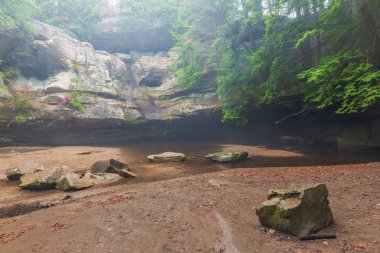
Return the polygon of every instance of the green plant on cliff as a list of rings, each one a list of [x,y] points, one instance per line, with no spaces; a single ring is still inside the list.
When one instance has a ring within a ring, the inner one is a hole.
[[[73,79],[74,85],[74,90],[70,92],[70,105],[75,109],[81,112],[85,111],[84,110],[84,106],[82,102],[82,98],[83,94],[82,95],[83,85],[83,79],[81,79],[78,75],[77,77]]]

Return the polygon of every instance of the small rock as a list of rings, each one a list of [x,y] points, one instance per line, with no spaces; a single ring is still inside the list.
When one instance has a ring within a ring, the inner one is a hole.
[[[27,174],[23,176],[20,178],[21,182],[19,186],[23,189],[34,190],[41,190],[54,189],[57,184],[62,177],[70,172],[68,168],[66,167],[55,167],[55,168],[31,174]]]
[[[112,159],[107,160],[99,161],[92,165],[91,170],[92,173],[113,173],[117,174],[123,169],[128,169],[128,165],[119,161]]]
[[[238,162],[246,160],[248,157],[248,153],[246,152],[219,152],[221,153],[216,153],[207,155],[205,158],[207,158],[215,162],[225,163],[234,162]]]
[[[56,186],[56,190],[57,189],[65,191],[76,191],[84,189],[89,188],[95,185],[95,182],[89,179],[85,178],[81,178],[78,174],[71,172],[69,173],[68,173],[62,177],[61,178]]]
[[[264,226],[282,231],[291,234],[299,236],[305,235],[317,232],[323,228],[328,226],[333,223],[333,216],[329,206],[328,195],[328,191],[325,184],[314,184],[316,185],[294,186],[286,189],[270,191],[268,194],[268,200],[260,204],[256,208],[256,213],[259,218],[261,224]]]
[[[6,172],[7,178],[11,181],[15,181],[20,179],[23,175],[28,174],[36,173],[37,172],[42,171],[44,170],[44,166],[36,163],[26,162],[25,162],[13,169]]]
[[[120,170],[119,174],[121,177],[128,178],[135,178],[138,176],[129,170],[127,169],[123,169],[121,170]]]
[[[181,153],[170,152],[166,152],[164,153],[155,155],[151,155],[147,157],[148,160],[152,162],[158,162],[156,163],[163,162],[178,162],[185,161],[187,156]]]
[[[78,155],[88,155],[92,154],[92,151],[86,151],[82,152],[76,154]]]
[[[376,207],[377,210],[380,210],[380,204],[377,204]]]

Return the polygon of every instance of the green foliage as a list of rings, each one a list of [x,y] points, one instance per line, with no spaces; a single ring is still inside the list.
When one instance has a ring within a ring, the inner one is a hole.
[[[85,111],[84,110],[84,106],[82,102],[82,97],[83,83],[83,79],[81,79],[78,75],[77,77],[73,79],[74,85],[75,86],[73,91],[71,93],[70,91],[70,96],[71,100],[70,101],[70,105],[75,109],[81,112]]]
[[[100,12],[99,5],[100,1],[96,0],[36,0],[39,10],[38,15],[35,16],[38,20],[58,27],[64,30],[68,34],[83,41],[88,41],[97,23],[100,19]]]
[[[21,115],[16,115],[14,119],[16,123],[23,124],[27,122],[27,120],[25,116]]]
[[[72,92],[71,95],[70,105],[77,110],[81,112],[83,112],[84,108],[84,107],[81,100],[81,94],[77,92]]]
[[[0,115],[0,125],[3,125],[7,123],[7,121],[4,117]]]
[[[275,102],[292,95],[304,96],[305,102],[314,104],[316,108],[321,109],[334,105],[339,113],[354,113],[363,111],[380,100],[379,91],[380,43],[373,36],[380,36],[380,16],[374,10],[380,10],[380,2],[373,0],[346,1],[336,0],[327,1],[287,0],[283,1],[271,0],[266,1],[254,0],[236,1],[232,0],[216,1],[207,1],[195,0],[190,3],[182,5],[178,15],[174,36],[179,59],[174,66],[180,83],[187,86],[200,85],[209,71],[203,71],[213,65],[211,71],[216,71],[219,96],[223,105],[223,122],[231,121],[240,124],[246,121],[244,115],[246,111],[261,105]]]
[[[176,13],[179,0],[120,0],[121,22],[124,26],[134,28],[132,27],[140,26],[144,24],[151,24],[157,21],[171,25],[174,21],[176,17]]]
[[[28,28],[27,23],[27,19],[34,15],[37,9],[37,6],[34,0],[20,0],[16,1],[12,0],[2,0],[0,6],[0,30],[13,28],[18,25],[25,26],[23,27]]]
[[[372,64],[365,62],[362,55],[358,52],[349,52],[325,57],[320,66],[304,71],[298,75],[299,79],[303,80],[310,85],[308,95],[305,100],[317,104],[319,109],[322,109],[329,106],[338,106],[337,113],[357,113],[363,111],[375,103],[380,100],[380,70],[377,70]]]

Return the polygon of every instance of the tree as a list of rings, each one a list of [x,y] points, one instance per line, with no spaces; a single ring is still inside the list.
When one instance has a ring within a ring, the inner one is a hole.
[[[9,0],[0,0],[0,30],[5,29],[12,28],[18,25],[26,26],[27,19],[33,16],[37,9],[37,6],[34,0],[21,0],[17,1]]]
[[[380,27],[380,1],[375,0],[225,0],[213,3],[206,1],[195,1],[181,6],[179,20],[175,35],[176,47],[180,56],[176,65],[179,83],[190,86],[199,84],[209,72],[209,66],[214,66],[219,93],[224,109],[223,121],[233,121],[237,123],[245,123],[244,112],[261,105],[275,102],[292,95],[303,96],[305,103],[314,108],[322,109],[333,106],[338,113],[356,113],[367,109],[379,101]]]

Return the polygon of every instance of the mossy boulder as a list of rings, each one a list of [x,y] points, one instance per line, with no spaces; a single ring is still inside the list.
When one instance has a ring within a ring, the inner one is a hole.
[[[248,153],[246,152],[219,152],[221,153],[216,153],[207,155],[205,158],[209,159],[215,162],[224,163],[240,162],[246,160],[248,157]]]
[[[43,171],[32,174],[27,174],[23,176],[20,178],[21,182],[19,186],[23,189],[32,190],[43,190],[54,189],[62,177],[70,172],[68,168],[66,167],[55,167],[55,168],[48,170]]]
[[[56,186],[56,189],[66,191],[76,191],[86,189],[91,187],[95,185],[94,181],[87,178],[81,178],[80,175],[79,175],[75,173],[71,172],[69,173],[68,173],[62,177],[61,178]]]
[[[99,161],[92,165],[91,170],[91,172],[95,174],[100,173],[113,173],[117,174],[123,169],[128,169],[128,165],[124,163],[113,159],[111,159],[107,160]]]
[[[29,162],[25,162],[13,169],[8,170],[6,173],[7,178],[11,181],[15,181],[20,179],[23,175],[28,174],[32,174],[37,172],[44,171],[44,166],[36,163]]]
[[[165,152],[165,153],[154,155],[149,155],[147,158],[149,161],[158,163],[165,162],[178,162],[185,161],[186,159],[186,155],[181,153],[169,152]]]
[[[267,200],[260,204],[256,208],[256,213],[259,218],[260,222],[263,226],[271,228],[290,234],[299,236],[314,233],[332,224],[333,222],[333,216],[329,206],[328,195],[328,191],[325,184],[313,184],[315,185],[294,186],[280,190],[272,190],[268,193]]]

